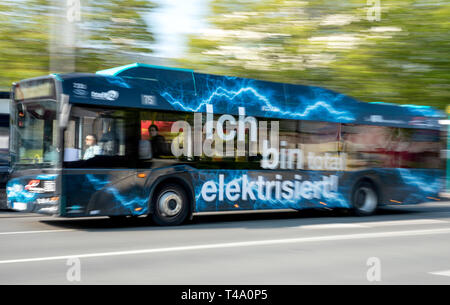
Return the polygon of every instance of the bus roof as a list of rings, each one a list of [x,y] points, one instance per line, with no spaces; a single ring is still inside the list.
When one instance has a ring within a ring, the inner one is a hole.
[[[206,104],[213,105],[214,113],[239,115],[239,107],[245,107],[245,116],[252,116],[285,119],[295,119],[319,121],[429,129],[441,129],[438,120],[446,115],[442,112],[429,106],[403,105],[384,103],[365,103],[340,93],[320,87],[278,83],[245,78],[198,73],[191,70],[134,63],[129,65],[99,71],[95,74],[76,73],[57,75],[57,79],[62,81],[63,92],[70,96],[69,101],[75,104],[81,104],[194,112],[206,112]]]

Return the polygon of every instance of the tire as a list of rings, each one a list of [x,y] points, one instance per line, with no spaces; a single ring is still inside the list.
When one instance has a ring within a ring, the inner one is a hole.
[[[375,188],[372,183],[366,181],[362,181],[357,183],[352,194],[352,208],[354,213],[358,216],[366,216],[373,215],[377,209],[379,201],[379,197],[377,192]]]
[[[189,201],[188,197],[184,188],[177,184],[169,184],[162,187],[156,194],[153,201],[154,206],[153,213],[151,216],[153,221],[157,224],[163,226],[170,226],[179,225],[183,223],[186,219],[189,213]]]

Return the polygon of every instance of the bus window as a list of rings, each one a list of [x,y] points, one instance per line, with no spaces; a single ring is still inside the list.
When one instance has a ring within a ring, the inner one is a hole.
[[[124,111],[104,110],[99,110],[87,108],[73,107],[69,123],[64,135],[64,161],[67,162],[94,160],[98,160],[97,156],[112,157],[125,157],[126,153],[125,132],[126,134],[126,114]],[[109,164],[104,164],[109,167],[114,167],[114,161]],[[129,150],[134,145],[129,142]],[[86,165],[88,168],[91,163],[95,167],[92,162]]]
[[[395,159],[392,153],[396,146],[395,137],[395,128],[380,126],[341,124],[341,150],[347,154],[347,170],[353,170],[366,168],[393,167]]]
[[[435,130],[410,129],[381,126],[342,124],[341,130],[342,146],[342,151],[348,154],[347,164],[349,169],[374,168],[439,168],[441,162],[439,156],[441,144],[439,131]]]
[[[9,151],[8,152],[9,146],[9,115],[0,115],[0,166],[3,165],[8,165]]]
[[[181,130],[177,132],[172,132],[172,125],[178,121],[184,121],[191,124],[192,118],[192,114],[161,112],[147,112],[141,111],[139,122],[140,127],[139,148],[139,157],[141,160],[152,159],[174,159],[175,157],[172,152],[172,142],[175,141],[179,142],[178,146],[183,147],[183,131]]]
[[[397,164],[396,167],[409,168],[441,168],[440,151],[441,147],[440,134],[439,130],[413,129],[398,128],[398,133],[396,151]]]
[[[305,163],[304,169],[315,170],[323,170],[330,167],[323,163],[313,161],[323,159],[315,157],[322,157],[326,155],[334,158],[338,157],[339,124],[335,123],[323,122],[301,121],[296,121],[297,125],[295,138],[297,141],[297,148],[300,148],[303,152]],[[283,139],[282,133],[279,138]]]

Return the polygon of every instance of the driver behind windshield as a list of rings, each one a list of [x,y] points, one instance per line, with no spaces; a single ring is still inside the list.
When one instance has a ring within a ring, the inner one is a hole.
[[[95,135],[93,134],[88,134],[86,137],[85,142],[87,147],[88,147],[84,153],[83,158],[83,160],[86,160],[92,158],[97,155],[101,155],[102,154],[102,150],[100,146],[97,143],[97,139]]]

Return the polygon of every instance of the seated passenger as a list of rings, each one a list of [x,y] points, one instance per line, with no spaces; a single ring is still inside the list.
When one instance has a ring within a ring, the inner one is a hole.
[[[97,144],[97,139],[95,135],[93,134],[88,134],[85,140],[87,148],[83,156],[83,160],[86,160],[92,158],[97,155],[101,155],[102,154],[102,150],[100,146],[98,145]]]
[[[155,125],[151,125],[148,130],[149,130],[150,140],[152,152],[153,157],[158,157],[162,155],[166,155],[166,144],[164,136],[158,135],[158,127]]]

